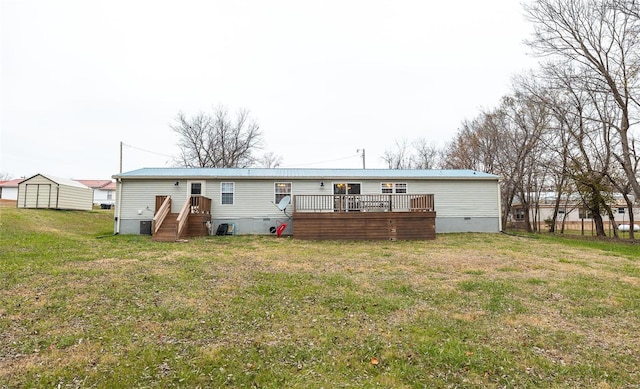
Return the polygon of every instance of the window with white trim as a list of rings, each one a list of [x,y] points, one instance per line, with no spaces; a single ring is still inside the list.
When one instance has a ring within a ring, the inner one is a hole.
[[[517,208],[514,210],[514,214],[515,220],[520,221],[521,221],[525,219],[525,210],[522,208]]]
[[[407,193],[407,184],[405,183],[381,183],[381,193],[385,194],[390,193],[403,194]]]
[[[221,185],[221,204],[224,205],[230,205],[234,204],[234,186],[235,186],[233,182],[222,182]]]
[[[292,183],[290,182],[276,182],[274,185],[274,195],[275,193],[274,199],[275,204],[279,204],[282,199],[287,196],[290,196],[292,192]]]

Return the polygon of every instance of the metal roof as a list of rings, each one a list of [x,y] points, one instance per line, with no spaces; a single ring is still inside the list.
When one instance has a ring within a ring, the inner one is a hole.
[[[369,178],[376,179],[475,179],[481,179],[498,180],[498,176],[486,173],[469,170],[427,170],[415,169],[407,170],[385,169],[310,169],[266,168],[143,168],[114,175],[113,178],[132,179],[172,178],[205,178],[264,179],[283,178],[336,179],[340,178],[345,179],[365,179]]]
[[[74,181],[80,182],[82,184],[93,189],[104,189],[106,190],[111,189],[115,189],[115,185],[112,180],[106,180],[86,179],[75,179]]]
[[[21,184],[34,178],[38,176],[41,176],[56,184],[81,188],[90,189],[90,188],[81,183],[71,179],[64,178],[52,176],[47,174],[43,174],[39,173],[29,178],[23,180],[19,183]]]
[[[0,187],[11,188],[18,188],[19,185],[17,185],[25,179],[23,178],[17,178],[19,179],[14,179],[6,181],[0,181]]]

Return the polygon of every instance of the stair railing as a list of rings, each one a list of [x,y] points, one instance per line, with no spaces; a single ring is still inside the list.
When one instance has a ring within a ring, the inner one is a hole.
[[[177,218],[177,226],[176,239],[179,239],[184,229],[187,224],[190,214],[191,204],[191,197],[189,197],[183,206]]]
[[[153,234],[156,234],[160,228],[166,217],[169,213],[171,209],[171,196],[166,196],[161,205],[156,212],[153,219]]]

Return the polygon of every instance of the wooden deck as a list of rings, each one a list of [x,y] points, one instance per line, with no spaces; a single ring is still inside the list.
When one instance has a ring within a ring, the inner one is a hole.
[[[395,194],[391,195],[294,195],[293,229],[293,237],[299,239],[328,240],[430,240],[436,238],[435,223],[436,214],[434,210],[433,195],[420,195]]]

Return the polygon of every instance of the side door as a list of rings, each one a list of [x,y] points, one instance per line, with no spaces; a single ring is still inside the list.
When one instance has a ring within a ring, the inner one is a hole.
[[[205,181],[188,181],[188,192],[187,194],[188,198],[191,198],[191,213],[198,213],[200,208],[201,197],[205,194]]]

